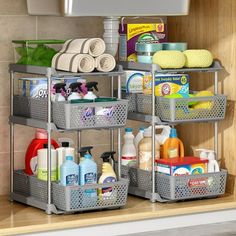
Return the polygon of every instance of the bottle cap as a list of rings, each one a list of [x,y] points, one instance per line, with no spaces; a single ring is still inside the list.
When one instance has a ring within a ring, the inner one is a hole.
[[[149,128],[144,129],[144,131],[143,136],[146,137],[151,137],[152,135],[152,131],[151,127],[152,129],[151,125]]]
[[[146,129],[144,127],[140,127],[139,129],[140,131],[144,131]]]
[[[43,147],[47,149],[48,148],[48,144],[43,144]]]
[[[62,142],[62,145],[60,146],[65,147],[69,147],[69,142]]]
[[[47,139],[48,138],[47,133],[47,131],[43,129],[37,129],[36,131],[35,138],[38,139]]]
[[[85,153],[84,158],[88,159],[92,159],[92,156],[90,154],[86,154]]]
[[[111,152],[104,152],[101,156],[100,158],[102,158],[104,163],[109,162],[110,157],[114,162],[114,154],[117,152],[113,151],[109,151]]]
[[[171,128],[170,135],[169,137],[172,138],[177,138],[177,132],[175,128]]]
[[[71,90],[71,92],[76,92],[81,91],[80,86],[81,88],[82,83],[78,82],[74,82],[76,83],[71,83],[69,87]]]
[[[87,82],[85,86],[86,86],[88,91],[93,91],[93,87],[96,91],[98,91],[97,84],[99,83],[95,82]]]
[[[86,153],[87,154],[93,155],[91,153],[91,148],[92,150],[93,146],[87,146],[85,147],[81,147],[81,149],[77,151],[79,152],[77,153],[80,153],[80,157],[84,157]]]
[[[131,128],[125,128],[125,132],[132,132],[134,130]]]
[[[66,156],[66,160],[68,160],[72,161],[73,159],[73,157],[71,156]]]

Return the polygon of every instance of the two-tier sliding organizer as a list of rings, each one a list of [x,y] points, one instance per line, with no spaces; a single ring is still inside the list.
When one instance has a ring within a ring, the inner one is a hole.
[[[214,150],[216,154],[216,159],[218,159],[218,121],[224,119],[227,100],[225,95],[218,94],[218,72],[223,68],[218,61],[214,61],[211,67],[207,68],[193,68],[171,69],[161,69],[158,65],[152,64],[146,64],[131,62],[120,62],[124,70],[139,70],[151,73],[152,77],[152,95],[136,94],[127,94],[126,97],[129,101],[129,108],[128,119],[150,123],[152,127],[152,171],[147,171],[132,167],[122,166],[122,176],[130,179],[129,193],[138,196],[149,199],[153,202],[164,202],[181,200],[199,198],[220,196],[225,193],[226,180],[227,176],[227,171],[222,169],[218,172],[185,176],[170,176],[155,172],[155,125],[163,124],[174,125],[187,122],[213,122],[214,126]],[[155,97],[155,74],[178,73],[187,73],[189,72],[209,72],[214,73],[214,96],[210,97],[178,98],[173,98]],[[210,102],[211,106],[207,109],[191,109],[188,102]]]
[[[10,92],[11,96],[10,125],[10,183],[11,199],[31,206],[45,210],[47,214],[69,213],[100,209],[109,209],[120,208],[126,204],[128,191],[128,180],[121,178],[120,158],[121,142],[121,128],[126,125],[128,106],[128,100],[121,100],[121,76],[123,73],[122,67],[118,66],[114,71],[107,73],[98,72],[88,73],[73,73],[58,71],[52,68],[11,64],[9,68],[10,76]],[[14,170],[14,125],[16,124],[45,129],[48,134],[48,147],[51,147],[51,131],[64,132],[68,130],[73,130],[78,132],[77,147],[81,148],[81,131],[85,129],[110,129],[110,149],[114,151],[114,129],[118,129],[118,179],[116,183],[99,184],[80,186],[61,186],[59,183],[51,181],[51,151],[48,149],[47,169],[48,173],[48,181],[43,181],[38,179],[34,176],[28,176],[21,170]],[[82,77],[87,76],[103,76],[111,78],[111,95],[113,98],[113,90],[114,78],[117,77],[118,83],[118,97],[117,101],[107,102],[79,103],[74,104],[63,102],[51,102],[51,94],[50,92],[52,77],[61,78],[66,77],[71,77],[78,76]],[[14,95],[14,89],[15,73],[22,73],[44,75],[47,79],[48,95],[47,99],[37,99]],[[107,196],[88,197],[87,193],[89,189],[98,190],[102,188],[108,188],[112,189],[111,194]],[[95,112],[86,117],[87,109],[95,111],[97,107],[113,108],[109,116],[99,115]]]

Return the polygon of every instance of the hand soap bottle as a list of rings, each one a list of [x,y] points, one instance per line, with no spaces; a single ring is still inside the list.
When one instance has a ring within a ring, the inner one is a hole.
[[[111,164],[110,165],[110,160],[111,158],[114,162],[114,156],[115,152],[104,152],[101,156],[101,157],[103,160],[102,170],[102,174],[100,178],[99,179],[98,183],[101,184],[109,183],[113,183],[117,181],[117,178],[114,170]],[[112,198],[116,196],[116,192],[115,194],[114,191],[112,187],[107,187],[98,190],[98,193],[100,197],[108,197],[108,200],[111,196]]]
[[[82,98],[79,93],[80,90],[81,92],[80,87],[82,84],[83,83],[77,82],[73,83],[71,83],[69,87],[71,91],[71,93],[68,97],[68,101],[80,99],[82,99]]]
[[[55,99],[56,102],[64,101],[66,100],[64,96],[62,95],[62,91],[65,95],[66,93],[65,86],[67,85],[64,83],[58,83],[56,84],[55,84],[53,88],[56,90],[56,94]]]
[[[86,82],[87,91],[88,91],[86,95],[85,94],[84,99],[91,99],[93,100],[97,98],[97,96],[93,93],[93,89],[96,89],[94,90],[98,91],[97,84],[99,83],[95,82],[88,82],[87,84]]]

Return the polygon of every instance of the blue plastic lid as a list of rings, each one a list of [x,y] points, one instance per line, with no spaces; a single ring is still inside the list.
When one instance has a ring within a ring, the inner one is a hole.
[[[72,156],[71,156],[66,156],[66,160],[71,160],[72,162],[73,158]]]
[[[92,156],[90,154],[86,154],[85,153],[84,158],[88,159],[92,159]]]
[[[134,130],[131,128],[125,128],[125,132],[132,132]]]
[[[173,138],[177,138],[177,132],[175,128],[171,128],[170,132],[170,136],[168,137]]]
[[[146,129],[144,127],[140,127],[139,129],[140,131],[144,131]]]

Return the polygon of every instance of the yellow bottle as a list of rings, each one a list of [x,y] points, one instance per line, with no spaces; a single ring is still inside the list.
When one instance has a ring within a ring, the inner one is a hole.
[[[184,146],[182,142],[178,137],[177,139],[177,133],[176,129],[172,128],[170,132],[170,136],[165,142],[162,147],[162,151],[161,158],[165,159],[179,157],[184,157]]]

